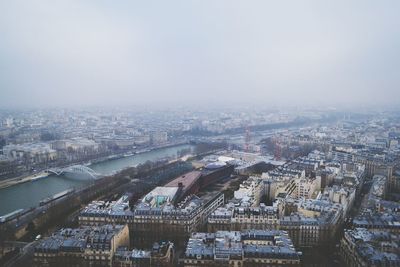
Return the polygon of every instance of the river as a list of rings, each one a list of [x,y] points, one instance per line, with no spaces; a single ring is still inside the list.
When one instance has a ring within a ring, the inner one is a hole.
[[[64,190],[71,188],[78,188],[87,185],[91,181],[82,181],[74,180],[61,176],[49,175],[49,176],[30,182],[19,184],[6,188],[0,189],[0,215],[4,215],[17,209],[24,209],[37,206],[41,200]],[[131,167],[149,160],[152,161],[164,158],[166,157],[177,156],[177,152],[183,149],[194,148],[190,145],[178,145],[176,146],[168,147],[150,151],[122,158],[109,160],[93,164],[88,166],[101,175],[108,175],[128,167]]]

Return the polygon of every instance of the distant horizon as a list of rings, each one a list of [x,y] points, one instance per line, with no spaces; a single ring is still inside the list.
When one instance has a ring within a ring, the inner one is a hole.
[[[400,112],[400,105],[346,105],[316,106],[294,105],[286,106],[258,105],[245,103],[232,105],[212,105],[208,106],[196,105],[167,105],[163,106],[157,105],[151,106],[141,103],[143,104],[109,105],[93,105],[45,106],[13,106],[15,107],[0,106],[0,113],[5,112],[17,112],[40,111],[38,110],[47,111],[45,110],[54,111],[60,110],[73,111],[78,111],[76,112],[87,110],[87,111],[100,110],[118,111],[153,112],[176,111],[183,110],[189,112],[247,112],[251,111],[262,112],[290,112],[288,113],[299,111],[306,112],[304,111],[335,112],[364,113],[377,112]]]

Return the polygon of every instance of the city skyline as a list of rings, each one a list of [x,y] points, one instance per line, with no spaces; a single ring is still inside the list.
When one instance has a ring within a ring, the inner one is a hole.
[[[0,266],[15,267],[93,267],[228,267],[400,266],[400,36],[399,1],[331,1],[305,0],[299,1],[179,0],[165,1],[48,0],[34,1],[0,1]]]

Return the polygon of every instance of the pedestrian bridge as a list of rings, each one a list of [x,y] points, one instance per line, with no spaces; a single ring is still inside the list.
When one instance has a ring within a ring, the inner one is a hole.
[[[88,167],[83,165],[74,165],[64,168],[53,168],[46,171],[49,173],[54,174],[58,176],[64,175],[68,177],[72,175],[71,179],[72,178],[74,178],[85,179],[86,177],[92,179],[96,179],[100,176],[95,171]]]

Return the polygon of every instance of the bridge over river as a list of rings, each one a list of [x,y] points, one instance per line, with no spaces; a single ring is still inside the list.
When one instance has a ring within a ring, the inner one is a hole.
[[[69,167],[61,168],[53,168],[46,171],[49,173],[57,175],[55,176],[60,176],[62,175],[68,178],[83,180],[90,179],[96,179],[101,176],[98,174],[92,169],[86,166],[82,165],[74,165]]]
[[[193,149],[193,145],[178,145],[176,146],[163,148],[116,159],[112,159],[87,166],[77,165],[64,168],[57,168],[48,170],[49,175],[35,180],[31,182],[22,183],[5,188],[0,189],[0,216],[21,208],[26,209],[39,205],[40,201],[45,198],[68,189],[75,188],[80,188],[85,186],[94,181],[94,178],[98,178],[102,175],[110,175],[125,168],[135,166],[139,164],[144,163],[149,160],[152,161],[167,157],[176,157],[180,150]]]

